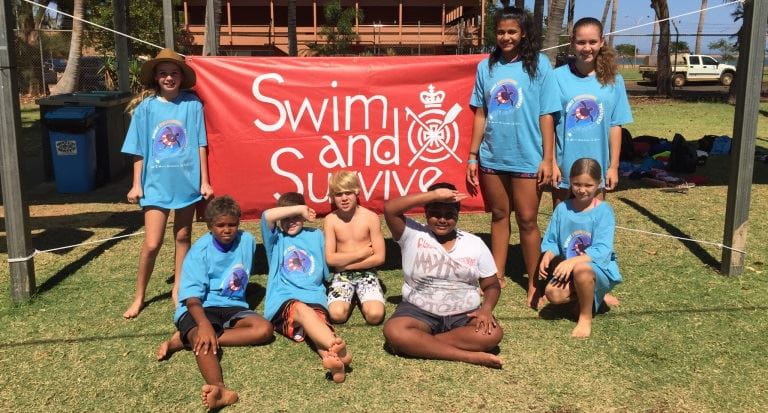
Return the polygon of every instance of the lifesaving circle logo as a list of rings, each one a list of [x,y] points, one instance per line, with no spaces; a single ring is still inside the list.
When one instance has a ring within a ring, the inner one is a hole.
[[[177,154],[183,150],[187,144],[187,139],[185,131],[181,123],[176,120],[169,120],[159,124],[154,132],[153,145],[154,153],[158,159],[167,158]]]
[[[447,112],[441,109],[445,96],[445,91],[435,91],[435,87],[430,84],[427,90],[420,93],[420,99],[426,110],[416,115],[409,107],[405,108],[406,116],[413,119],[407,131],[408,144],[413,156],[407,165],[411,167],[417,159],[430,163],[437,163],[452,157],[461,164],[461,160],[456,153],[459,142],[459,129],[456,119],[462,108],[457,102]]]
[[[518,87],[517,82],[513,79],[506,79],[498,82],[492,89],[490,93],[490,97],[488,107],[489,112],[502,111],[509,111],[518,109],[522,106],[523,100],[522,90]]]
[[[566,258],[570,258],[578,256],[585,254],[586,249],[591,246],[592,242],[591,234],[588,232],[582,230],[578,230],[571,234],[566,241],[567,249],[566,254]]]
[[[601,124],[603,120],[604,112],[602,103],[598,103],[596,97],[591,95],[579,95],[570,100],[566,108],[567,117],[566,122],[566,129],[588,127]]]

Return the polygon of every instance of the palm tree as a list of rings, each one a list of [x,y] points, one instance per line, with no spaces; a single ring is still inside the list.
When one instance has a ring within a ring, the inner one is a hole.
[[[601,22],[604,27],[605,27],[607,20],[608,12],[610,8],[611,2],[611,0],[607,0],[605,1],[604,10],[602,16]]]
[[[206,28],[204,33],[203,54],[204,56],[209,55],[218,55],[220,24],[221,11],[222,7],[221,0],[208,0],[206,1],[212,3],[213,15],[212,14],[213,22],[213,29],[209,34],[208,28],[208,24],[206,24]],[[206,7],[206,23],[207,23],[209,16],[207,15],[208,7]]]
[[[50,87],[51,95],[70,93],[76,90],[79,76],[79,63],[81,55],[81,48],[83,29],[83,25],[82,20],[84,12],[84,0],[74,0],[73,11],[73,22],[70,45],[66,68],[61,78],[54,86]]]
[[[701,11],[699,15],[699,20],[697,30],[695,45],[695,54],[701,54],[701,43],[702,33],[704,26],[705,17],[707,5],[707,0],[701,0]]]
[[[543,44],[543,49],[553,47],[558,45],[560,36],[562,29],[562,24],[565,11],[565,4],[566,0],[550,0],[551,8],[551,12],[548,18],[548,29]],[[555,62],[555,57],[558,53],[558,49],[551,49],[546,51],[547,54],[552,62]]]
[[[650,51],[650,55],[652,55],[656,54],[657,50],[657,35],[659,27],[659,26],[658,22],[654,22],[652,33],[652,39]]]
[[[289,56],[297,56],[298,54],[297,48],[296,17],[296,0],[287,0],[287,14],[288,46]]]
[[[671,96],[670,79],[671,73],[669,49],[670,43],[670,30],[668,17],[669,13],[667,0],[651,0],[651,6],[655,11],[657,20],[664,20],[659,22],[659,36],[657,60],[657,93],[661,95]]]
[[[613,33],[616,29],[616,21],[617,17],[618,7],[619,0],[613,0],[612,5],[611,23],[610,28],[610,32]],[[614,37],[615,36],[611,35],[608,40],[608,45],[609,47],[613,47],[614,41]]]
[[[575,0],[568,0],[568,4],[567,25],[567,35],[571,36],[572,34],[574,22]]]

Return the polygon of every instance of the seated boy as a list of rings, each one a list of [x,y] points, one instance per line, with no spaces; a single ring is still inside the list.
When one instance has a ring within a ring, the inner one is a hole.
[[[330,370],[333,380],[338,383],[345,381],[345,366],[350,363],[351,357],[346,348],[346,343],[336,336],[328,320],[326,293],[323,281],[329,276],[324,257],[324,243],[322,231],[312,228],[303,228],[304,221],[313,221],[316,215],[314,210],[306,206],[303,195],[293,192],[282,194],[277,202],[278,206],[264,211],[261,222],[261,229],[269,265],[269,270],[264,313],[266,319],[271,320],[277,331],[290,339],[299,342],[304,341],[305,335],[321,357],[324,368]]]
[[[221,196],[212,200],[206,209],[205,216],[210,232],[204,235],[195,242],[183,262],[178,305],[173,319],[178,329],[171,338],[160,345],[157,351],[157,361],[167,360],[176,352],[185,348],[194,351],[199,369],[206,383],[202,388],[202,402],[209,410],[237,403],[238,394],[225,386],[219,359],[219,347],[263,344],[273,339],[273,329],[269,322],[248,308],[245,295],[256,245],[254,238],[250,233],[238,230],[241,210],[230,196]]]
[[[375,267],[383,264],[385,257],[385,245],[378,215],[358,204],[359,184],[356,173],[352,171],[340,171],[333,174],[329,181],[329,194],[336,209],[324,219],[325,255],[328,266],[335,269],[328,295],[328,306],[331,320],[336,323],[345,323],[351,314],[353,298],[356,292],[362,314],[368,324],[377,325],[383,321],[385,312],[385,301]]]

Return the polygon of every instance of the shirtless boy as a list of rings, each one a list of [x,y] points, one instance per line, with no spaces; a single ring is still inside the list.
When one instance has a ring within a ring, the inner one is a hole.
[[[378,215],[358,204],[359,184],[356,172],[350,171],[338,171],[332,175],[329,181],[329,196],[336,209],[325,218],[324,225],[326,262],[334,271],[328,295],[328,307],[331,319],[334,323],[344,323],[351,316],[353,299],[356,292],[364,319],[371,325],[378,325],[383,321],[385,313],[385,304],[383,294],[375,268],[383,263],[385,258],[385,246]]]

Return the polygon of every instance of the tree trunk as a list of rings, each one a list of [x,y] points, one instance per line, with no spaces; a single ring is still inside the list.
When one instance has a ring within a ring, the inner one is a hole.
[[[657,35],[659,26],[658,22],[655,22],[653,26],[651,44],[649,55],[655,55],[657,52]]]
[[[707,8],[707,0],[701,0],[701,11],[699,15],[699,19],[696,36],[695,47],[695,54],[701,54],[701,49],[702,31],[703,31],[706,12],[707,11],[703,10]]]
[[[296,15],[296,0],[287,0],[287,18],[288,44],[289,56],[297,56],[298,54],[297,48]]]
[[[568,4],[567,25],[567,35],[572,36],[573,34],[574,17],[575,5],[575,1],[577,0],[568,0]]]
[[[669,49],[670,43],[670,33],[669,20],[659,21],[659,38],[657,60],[657,94],[662,95],[671,96],[671,84],[670,79],[671,73]],[[668,19],[669,15],[667,0],[652,0],[651,4],[655,11],[657,20]]]
[[[84,12],[84,0],[74,0],[73,11],[73,22],[70,45],[66,68],[61,78],[54,86],[50,87],[51,96],[60,94],[71,93],[76,90],[79,76],[79,62],[81,55],[81,48],[83,28],[82,20]]]
[[[525,0],[515,0],[515,7],[520,9],[524,9],[525,7]]]
[[[605,2],[604,9],[602,17],[601,22],[604,28],[606,26],[607,18],[611,3],[611,0],[606,0]]]
[[[534,24],[539,33],[541,33],[543,26],[543,20],[544,0],[535,0],[534,5]]]
[[[612,11],[610,28],[610,32],[613,33],[616,29],[616,24],[619,0],[613,0],[612,5]],[[611,35],[608,40],[608,46],[612,48],[614,44],[614,35]]]
[[[208,31],[208,7],[206,7],[206,28],[204,34],[203,52],[202,52],[203,56],[212,55],[218,55],[218,50],[220,43],[219,37],[220,33],[221,12],[222,6],[221,0],[206,0],[212,2],[212,7],[213,11],[212,16],[213,20],[212,22],[213,30]]]
[[[560,43],[560,34],[562,30],[562,26],[565,9],[565,4],[566,0],[551,0],[551,13],[548,17],[548,29],[543,44],[543,49],[545,49],[556,46]],[[553,64],[555,61],[555,57],[559,50],[556,48],[548,50],[545,52],[549,57]]]

